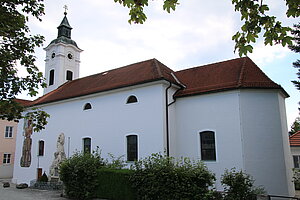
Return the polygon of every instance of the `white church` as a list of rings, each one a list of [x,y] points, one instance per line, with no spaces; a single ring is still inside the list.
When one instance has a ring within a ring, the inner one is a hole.
[[[46,128],[38,133],[33,132],[31,121],[20,121],[18,129],[13,182],[18,183],[28,183],[40,176],[42,172],[51,173],[50,167],[57,158],[57,138],[65,137],[61,145],[66,157],[70,157],[75,151],[92,151],[99,147],[102,151],[102,156],[106,157],[110,153],[116,156],[124,155],[124,159],[130,165],[134,160],[143,158],[153,153],[166,151],[168,155],[176,157],[187,157],[203,161],[207,166],[217,177],[216,188],[221,191],[220,177],[224,170],[234,168],[241,169],[254,177],[256,186],[264,186],[268,194],[294,196],[295,191],[292,180],[292,161],[289,147],[285,103],[285,98],[290,97],[285,90],[266,76],[262,70],[249,58],[240,58],[179,71],[174,71],[157,60],[152,59],[136,63],[79,79],[80,61],[80,55],[82,51],[71,37],[71,27],[65,15],[58,29],[58,37],[51,42],[45,49],[46,53],[45,76],[48,86],[44,91],[44,95],[36,100],[27,109],[38,107],[50,114]]]

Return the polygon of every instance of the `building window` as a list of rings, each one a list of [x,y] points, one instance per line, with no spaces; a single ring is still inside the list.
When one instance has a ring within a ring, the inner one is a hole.
[[[138,146],[137,135],[130,135],[128,136],[127,137],[127,161],[134,161],[138,159]]]
[[[12,138],[13,136],[13,127],[11,126],[6,126],[5,133],[5,138]]]
[[[86,103],[84,106],[84,110],[88,110],[93,108],[92,107],[90,103]]]
[[[86,153],[91,153],[91,138],[83,138],[83,152]]]
[[[49,86],[54,84],[54,69],[52,69],[51,71],[50,69],[49,80]]]
[[[294,167],[294,168],[299,169],[300,167],[300,155],[293,155]]]
[[[68,70],[66,74],[66,80],[71,81],[73,80],[73,72]]]
[[[216,160],[216,156],[215,139],[215,133],[212,131],[203,131],[205,132],[200,132],[200,136],[201,152],[201,160],[208,161],[214,161]]]
[[[4,153],[3,160],[3,164],[7,164],[11,163],[11,154],[8,154]]]
[[[38,156],[44,156],[44,141],[40,140],[39,142],[38,149],[39,147],[38,152]]]
[[[132,95],[133,96],[129,96],[127,100],[127,104],[134,103],[138,102],[137,97]]]

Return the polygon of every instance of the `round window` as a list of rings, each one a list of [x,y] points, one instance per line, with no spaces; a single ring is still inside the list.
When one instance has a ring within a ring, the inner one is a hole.
[[[51,56],[51,58],[54,58],[55,57],[55,53],[53,52]]]
[[[70,59],[74,58],[73,57],[73,56],[70,52],[68,55],[69,60]]]

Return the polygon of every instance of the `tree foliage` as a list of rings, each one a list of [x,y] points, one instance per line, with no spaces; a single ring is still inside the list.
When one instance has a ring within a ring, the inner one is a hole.
[[[294,29],[292,30],[293,38],[294,43],[288,47],[292,50],[292,51],[296,53],[300,53],[300,23],[294,25]],[[299,59],[293,63],[293,67],[297,69],[298,69],[297,76],[298,76],[298,80],[296,80],[292,81],[298,90],[300,90],[300,61]]]
[[[292,43],[292,38],[289,34],[292,28],[285,26],[283,26],[281,22],[277,20],[275,16],[268,15],[269,7],[263,0],[231,0],[233,5],[235,6],[235,10],[241,14],[241,20],[245,23],[241,26],[241,30],[237,32],[232,38],[235,42],[235,51],[239,51],[238,52],[240,56],[247,55],[247,53],[252,52],[253,48],[252,44],[255,43],[260,34],[263,33],[263,36],[265,45],[281,44],[282,46],[291,45]],[[125,7],[129,8],[129,14],[130,16],[129,23],[134,23],[143,24],[147,18],[144,12],[144,7],[149,5],[149,0],[113,0],[116,2],[121,4]],[[299,17],[300,13],[299,0],[286,0],[287,11],[286,14],[287,17]],[[179,0],[164,0],[163,9],[169,12],[174,11],[179,3]]]
[[[292,135],[298,132],[299,130],[300,132],[300,117],[297,117],[293,123],[291,127],[291,129],[289,133],[291,135]]]
[[[42,21],[40,17],[44,14],[44,7],[43,0],[1,0],[0,3],[0,81],[0,119],[7,120],[16,120],[22,118],[22,112],[24,111],[24,107],[15,100],[17,95],[23,92],[27,92],[31,96],[37,96],[39,86],[45,87],[43,75],[34,63],[36,59],[34,55],[34,49],[41,46],[44,40],[44,37],[40,35],[31,35],[30,30],[27,24],[30,16]],[[42,129],[48,116],[45,112],[36,110],[33,114],[43,121],[37,120],[35,126],[36,130]],[[27,75],[21,77],[18,73],[20,66],[26,69]]]

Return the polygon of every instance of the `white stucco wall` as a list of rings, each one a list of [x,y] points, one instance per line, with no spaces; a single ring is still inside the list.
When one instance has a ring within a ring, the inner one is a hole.
[[[77,150],[82,151],[83,138],[88,137],[92,138],[92,150],[99,146],[102,151],[102,157],[107,157],[109,152],[117,156],[126,155],[126,136],[132,134],[138,135],[138,157],[141,158],[156,152],[163,152],[165,148],[164,144],[165,130],[164,121],[165,113],[163,107],[165,104],[165,84],[156,84],[154,85],[147,85],[143,87],[132,87],[126,90],[121,90],[94,96],[81,98],[71,102],[58,103],[43,107],[44,110],[51,115],[48,122],[46,129],[39,133],[34,133],[32,137],[32,162],[30,168],[23,168],[19,166],[22,149],[23,136],[20,133],[17,142],[19,147],[16,152],[16,161],[14,177],[14,182],[28,182],[36,178],[36,171],[39,166],[48,174],[50,166],[54,157],[53,153],[56,151],[56,143],[58,135],[63,132],[66,138],[65,143],[65,151],[68,156],[68,148],[70,155]],[[45,140],[45,155],[37,159],[38,145],[39,140]],[[126,104],[126,100],[131,95],[135,95],[138,99],[138,103]],[[89,103],[93,106],[91,110],[83,110],[85,103]],[[70,146],[68,147],[68,140],[70,140]]]
[[[286,122],[286,117],[284,105],[284,98],[280,95],[278,95],[278,91],[267,90],[242,90],[240,93],[240,106],[242,130],[242,135],[244,158],[244,167],[245,171],[254,177],[256,185],[263,185],[269,194],[278,195],[283,195],[294,196],[294,191],[291,176],[292,169],[291,162],[291,156],[288,141],[288,132]]]
[[[294,196],[294,189],[291,180],[291,158],[288,143],[284,98],[277,90],[273,91],[265,90],[236,90],[234,91],[222,92],[204,95],[179,98],[176,103],[176,146],[175,151],[177,157],[184,156],[200,160],[200,141],[199,132],[208,130],[215,132],[216,147],[216,161],[204,162],[211,171],[216,174],[217,179],[216,186],[218,190],[222,190],[220,182],[220,177],[224,170],[234,168],[241,169],[253,176],[256,185],[263,185],[269,194]]]
[[[222,190],[222,188],[219,180],[225,169],[230,169],[234,167],[241,170],[243,167],[241,137],[240,130],[239,107],[239,97],[238,92],[234,91],[229,92],[222,92],[218,93],[180,98],[176,102],[176,143],[176,156],[181,157],[181,156],[188,157],[195,159],[200,159],[200,138],[199,133],[202,131],[215,131],[216,149],[216,161],[204,162],[212,172],[215,173],[218,180],[216,184],[218,190]]]

